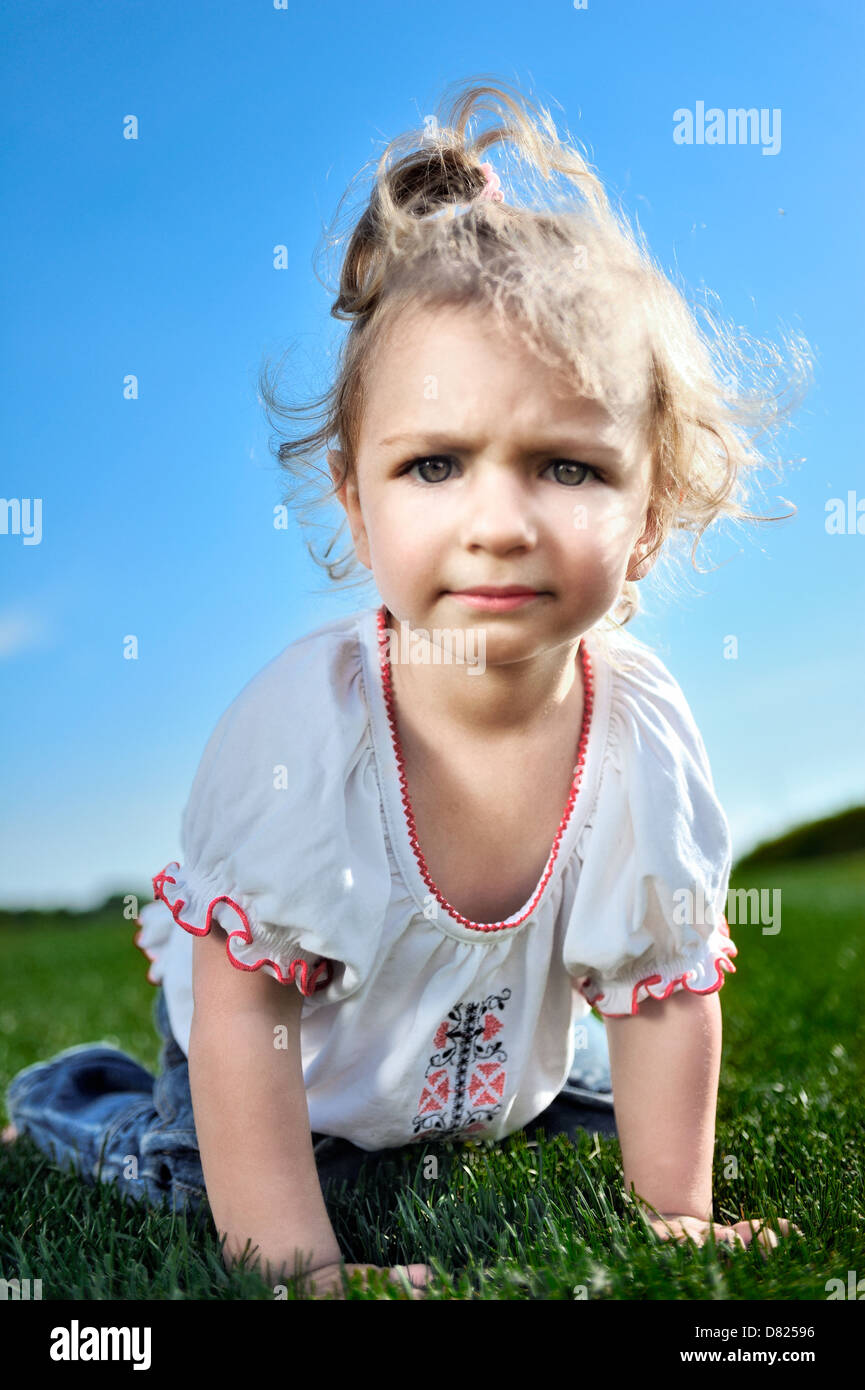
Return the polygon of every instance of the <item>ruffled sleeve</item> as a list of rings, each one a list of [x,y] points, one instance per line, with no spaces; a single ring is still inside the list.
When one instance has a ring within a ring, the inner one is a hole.
[[[724,915],[733,853],[728,822],[715,792],[705,745],[680,687],[657,656],[635,644],[626,672],[611,670],[611,713],[599,792],[577,847],[578,877],[564,942],[564,964],[584,998],[604,1016],[634,1016],[645,998],[663,999],[682,989],[704,994],[720,989],[737,953]]]
[[[367,979],[377,953],[391,887],[356,629],[344,619],[292,644],[253,678],[221,717],[203,753],[182,818],[182,862],[171,861],[153,876],[154,901],[141,910],[135,942],[151,962],[147,978],[160,984],[177,951],[177,932],[205,936],[214,922],[225,931],[227,959],[240,971],[264,970],[283,984],[294,984],[313,1006],[340,1001],[357,991]]]

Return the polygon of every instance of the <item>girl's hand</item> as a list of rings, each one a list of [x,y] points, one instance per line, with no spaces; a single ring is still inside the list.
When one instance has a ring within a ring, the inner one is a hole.
[[[314,1299],[334,1298],[338,1300],[345,1300],[345,1291],[343,1283],[343,1269],[347,1279],[359,1271],[363,1277],[363,1287],[368,1287],[367,1275],[370,1270],[387,1274],[390,1281],[400,1287],[405,1287],[400,1274],[406,1275],[413,1289],[412,1297],[417,1300],[425,1297],[424,1287],[434,1273],[426,1264],[413,1264],[391,1268],[357,1264],[344,1264],[340,1261],[308,1271],[308,1278],[312,1287],[312,1295]]]
[[[690,1240],[700,1247],[709,1239],[712,1232],[716,1242],[744,1249],[755,1239],[763,1254],[779,1245],[779,1236],[788,1236],[793,1232],[802,1237],[803,1233],[796,1224],[780,1218],[777,1223],[777,1232],[760,1219],[739,1221],[730,1227],[688,1216],[669,1215],[665,1217],[645,1218],[648,1224],[660,1240]]]

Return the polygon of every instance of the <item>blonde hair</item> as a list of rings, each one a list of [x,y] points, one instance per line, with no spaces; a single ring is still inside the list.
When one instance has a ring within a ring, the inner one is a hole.
[[[418,309],[476,306],[490,312],[553,369],[564,372],[578,395],[598,399],[614,414],[637,406],[653,466],[649,511],[654,544],[648,556],[666,553],[668,540],[679,530],[694,533],[691,561],[704,531],[720,517],[738,521],[784,520],[750,513],[745,506],[745,477],[770,462],[754,445],[798,405],[813,376],[809,346],[801,335],[784,335],[791,359],[786,369],[779,349],[732,328],[707,306],[692,307],[652,258],[641,230],[634,232],[622,210],[614,210],[596,173],[568,139],[560,138],[549,113],[500,82],[497,86],[461,84],[420,130],[392,139],[377,162],[374,185],[360,216],[351,215],[347,232],[327,237],[329,248],[346,244],[332,316],[352,324],[341,345],[335,378],[327,392],[297,409],[280,402],[264,366],[258,384],[269,422],[313,412],[321,419],[316,429],[271,440],[271,448],[290,480],[283,500],[301,513],[329,503],[345,480],[356,475],[357,449],[370,369],[402,312]],[[638,581],[626,579],[615,603],[593,630],[614,663],[638,639],[622,630],[640,609]],[[330,558],[346,517],[320,557],[307,542],[309,554],[340,587],[369,583],[369,573],[350,579],[358,564],[352,547],[338,559]],[[485,152],[498,143],[512,152],[506,179],[501,154],[496,157],[506,201],[483,199]],[[313,460],[330,446],[342,450],[343,474],[336,481]],[[485,109],[502,117],[500,124],[472,136],[469,123]],[[777,382],[782,374],[790,394],[785,405]],[[351,184],[341,200],[332,226],[337,227]],[[302,494],[307,483],[315,488],[311,501]],[[516,197],[518,175],[528,192]]]

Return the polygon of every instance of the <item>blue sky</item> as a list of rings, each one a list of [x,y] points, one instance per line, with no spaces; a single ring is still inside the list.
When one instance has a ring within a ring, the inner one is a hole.
[[[34,4],[4,7],[2,37],[4,303],[1,388],[5,438],[0,496],[43,499],[41,541],[0,533],[0,905],[90,905],[109,892],[139,892],[179,849],[180,816],[200,754],[217,718],[250,677],[297,635],[376,600],[375,591],[328,592],[297,531],[272,528],[281,485],[256,387],[259,364],[295,342],[303,384],[320,390],[343,330],[313,272],[313,252],[347,182],[388,140],[435,110],[445,85],[479,73],[503,78],[552,109],[643,227],[656,258],[694,290],[713,289],[730,320],[771,339],[783,325],[806,335],[817,355],[816,383],[779,449],[799,462],[776,483],[766,474],[767,511],[779,494],[799,507],[794,520],[723,533],[700,551],[703,567],[671,602],[644,582],[646,613],[631,629],[654,646],[683,686],[704,736],[739,858],[760,838],[863,799],[863,535],[826,533],[827,499],[865,496],[861,419],[863,352],[863,8],[852,0],[729,0],[721,6],[687,0],[513,4],[440,0],[434,6],[336,0],[324,6],[154,0]],[[781,110],[781,147],[674,143],[674,111],[704,105]],[[739,637],[738,661],[722,659],[726,635]],[[139,399],[122,398],[126,374],[139,377]],[[125,635],[138,636],[138,660],[123,659]],[[138,116],[139,139],[122,138],[126,115]],[[288,246],[288,269],[273,268],[274,245]]]

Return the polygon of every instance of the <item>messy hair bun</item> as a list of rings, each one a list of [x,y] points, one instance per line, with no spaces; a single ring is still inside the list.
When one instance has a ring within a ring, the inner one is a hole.
[[[503,85],[458,89],[448,110],[443,98],[444,116],[427,118],[422,136],[412,130],[392,140],[378,161],[376,178],[369,201],[351,233],[343,261],[338,295],[331,311],[336,318],[355,318],[370,314],[385,284],[388,266],[416,234],[418,220],[485,200],[485,153],[492,145],[509,143],[546,180],[558,171],[578,183],[587,202],[601,211],[609,206],[602,185],[580,154],[560,144],[548,113],[537,109],[535,123],[526,112],[536,109],[527,98],[515,99]],[[471,139],[468,122],[487,109],[499,114],[504,107],[510,118]],[[483,221],[476,230],[484,236]]]

